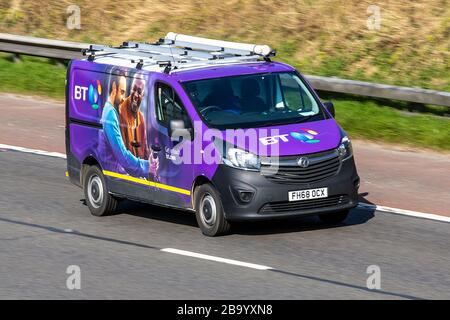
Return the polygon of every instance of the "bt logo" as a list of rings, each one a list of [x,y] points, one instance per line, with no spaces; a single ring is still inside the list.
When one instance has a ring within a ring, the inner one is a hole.
[[[317,134],[318,136],[318,132],[314,131],[314,130],[302,128],[301,131],[303,132],[291,132],[290,135],[295,139],[305,143],[309,143],[312,144],[320,142],[320,140],[314,138]]]
[[[86,94],[87,92],[87,97],[91,106],[94,110],[97,110],[101,104],[101,101],[102,87],[99,80],[95,80],[94,84],[90,84],[89,87],[80,86],[76,85],[74,87],[74,98],[75,100],[79,100],[86,101]]]
[[[284,142],[289,142],[288,136],[292,136],[291,137],[304,143],[307,143],[312,144],[320,142],[320,140],[314,137],[320,133],[310,129],[303,128],[302,127],[301,132],[292,132],[289,134],[285,134],[273,136],[265,137],[259,139],[262,144],[265,145],[270,145],[278,143],[280,140]]]

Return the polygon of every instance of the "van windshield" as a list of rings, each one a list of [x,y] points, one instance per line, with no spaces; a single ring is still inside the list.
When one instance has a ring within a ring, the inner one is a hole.
[[[282,72],[278,73],[269,73],[217,78],[185,82],[183,85],[197,111],[208,126],[222,130],[226,129],[268,126],[323,120],[327,117],[310,91],[295,72]]]

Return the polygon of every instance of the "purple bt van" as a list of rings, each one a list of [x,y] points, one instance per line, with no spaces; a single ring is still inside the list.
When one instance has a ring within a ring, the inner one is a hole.
[[[302,75],[289,65],[271,61],[276,52],[267,46],[222,41],[170,33],[154,44],[126,42],[118,47],[94,45],[84,51],[85,59],[71,61],[67,71],[66,92],[66,145],[68,174],[71,182],[83,188],[87,205],[93,215],[100,216],[114,212],[123,198],[194,212],[203,235],[214,236],[227,233],[233,221],[288,218],[317,214],[323,222],[333,224],[342,222],[358,202],[359,179],[355,165],[350,139],[334,118],[334,108],[331,102],[323,103]]]

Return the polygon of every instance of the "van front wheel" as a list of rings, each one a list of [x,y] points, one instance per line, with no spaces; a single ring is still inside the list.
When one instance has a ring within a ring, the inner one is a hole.
[[[116,198],[109,194],[106,185],[103,173],[98,166],[90,166],[86,171],[83,180],[83,186],[86,203],[92,215],[97,216],[103,216],[112,213],[116,210],[118,202]]]
[[[224,211],[219,194],[211,184],[203,184],[195,189],[195,202],[196,220],[203,234],[212,237],[225,234],[230,230],[230,224],[225,218]]]

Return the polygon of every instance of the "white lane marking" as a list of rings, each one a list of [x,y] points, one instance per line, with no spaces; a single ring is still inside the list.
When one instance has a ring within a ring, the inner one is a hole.
[[[450,224],[450,217],[443,216],[435,214],[419,212],[415,211],[401,209],[384,206],[368,204],[364,203],[360,203],[359,202],[358,207],[362,209],[367,209],[381,211],[383,212],[396,214],[409,216],[419,218],[440,221],[445,222],[449,222]]]
[[[219,262],[234,265],[251,268],[259,270],[268,270],[273,269],[272,267],[256,264],[244,262],[236,260],[228,259],[214,256],[197,253],[188,251],[171,248],[163,248],[165,249],[161,249],[161,251],[180,255],[192,257],[202,259]]]
[[[28,153],[36,154],[46,156],[61,158],[66,159],[66,155],[62,153],[55,152],[51,152],[40,150],[27,148],[15,146],[13,146],[5,144],[0,144],[0,149],[6,149],[11,150]]]
[[[433,220],[437,221],[450,222],[450,217],[443,216],[435,214],[426,213],[414,211],[395,208],[384,206],[374,205],[363,203],[359,203],[357,207],[364,209],[373,209],[388,213],[392,213],[397,214],[426,219]],[[29,153],[66,159],[66,155],[61,153],[55,152],[51,152],[40,150],[8,145],[4,144],[0,144],[0,149],[6,149]]]

